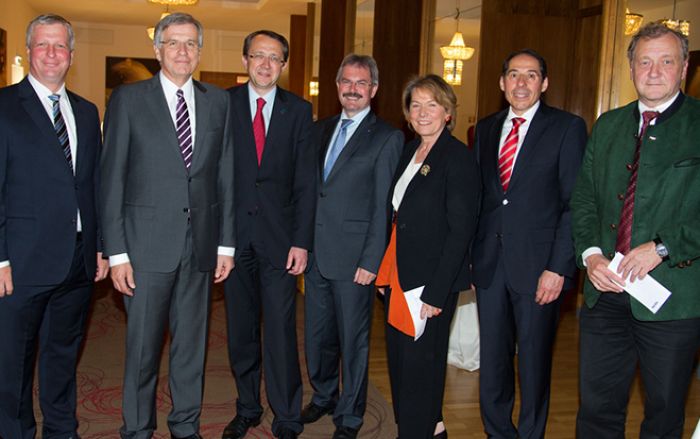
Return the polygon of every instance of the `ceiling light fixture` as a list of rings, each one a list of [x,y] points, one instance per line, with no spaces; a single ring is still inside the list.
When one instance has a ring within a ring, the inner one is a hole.
[[[625,28],[624,35],[628,36],[636,34],[643,22],[643,15],[630,12],[628,8],[626,8],[625,19]]]
[[[444,59],[443,70],[443,78],[448,84],[455,85],[461,85],[463,65],[463,61],[468,60],[473,56],[475,49],[465,45],[462,33],[459,30],[459,19],[460,13],[459,4],[457,4],[457,9],[455,17],[456,21],[456,31],[451,40],[449,45],[440,47],[441,54]]]
[[[689,32],[690,22],[685,20],[676,19],[676,0],[674,0],[673,3],[672,19],[665,19],[661,20],[662,24],[669,28],[680,32],[687,37],[689,36]]]
[[[191,6],[197,4],[199,0],[148,0],[148,2],[156,4],[159,4],[169,6]]]

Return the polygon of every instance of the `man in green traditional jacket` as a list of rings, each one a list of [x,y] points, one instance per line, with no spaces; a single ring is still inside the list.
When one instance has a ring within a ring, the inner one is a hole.
[[[577,419],[577,438],[624,438],[625,420],[630,388],[638,363],[645,392],[645,415],[640,434],[640,438],[680,438],[683,431],[685,401],[696,355],[700,346],[700,177],[700,102],[679,92],[688,64],[688,40],[682,34],[652,22],[642,28],[633,38],[628,49],[631,73],[639,100],[601,116],[593,128],[572,200],[573,230],[579,265],[587,270],[584,292],[586,305],[582,307],[580,319],[580,407]],[[655,314],[623,290],[626,283],[644,278],[648,273],[673,293]],[[615,273],[607,267],[616,251],[625,255]]]

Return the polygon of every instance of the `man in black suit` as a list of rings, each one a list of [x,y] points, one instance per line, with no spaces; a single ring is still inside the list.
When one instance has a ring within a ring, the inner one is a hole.
[[[370,103],[378,88],[378,70],[375,60],[369,56],[350,54],[341,63],[336,80],[339,100],[343,109],[342,113],[317,123],[316,128],[318,194],[316,205],[314,244],[309,260],[310,269],[305,278],[305,345],[307,365],[314,396],[302,412],[302,422],[314,422],[327,413],[332,413],[336,429],[333,439],[355,438],[362,424],[365,411],[368,373],[369,340],[374,292],[373,284],[388,240],[389,211],[387,207],[388,193],[403,145],[403,134],[377,117],[371,110]],[[342,358],[342,394],[339,395],[339,362]]]
[[[0,335],[0,437],[7,439],[32,439],[37,434],[32,405],[32,390],[37,344],[39,348],[39,399],[43,417],[43,438],[77,438],[76,398],[76,366],[94,282],[106,277],[108,266],[100,252],[97,211],[95,204],[98,181],[98,161],[101,142],[98,113],[94,105],[66,89],[65,79],[72,60],[74,45],[74,34],[70,23],[58,15],[41,15],[30,21],[26,35],[30,74],[18,84],[0,90]]]
[[[503,63],[500,86],[510,107],[482,120],[477,124],[475,146],[482,176],[482,204],[478,230],[473,249],[473,280],[476,287],[480,326],[480,404],[486,434],[495,438],[544,438],[549,399],[552,347],[556,330],[561,292],[572,286],[576,270],[572,237],[569,200],[581,162],[586,140],[585,121],[574,115],[548,106],[539,99],[548,86],[546,63],[535,51],[526,49],[510,54]],[[521,401],[517,429],[511,421],[515,386],[513,361],[517,345]]]
[[[211,284],[225,280],[233,266],[234,234],[233,186],[233,152],[229,95],[221,89],[193,80],[191,75],[197,67],[203,42],[202,25],[188,13],[173,13],[162,19],[155,28],[154,51],[162,69],[154,78],[122,86],[113,92],[105,116],[105,139],[101,162],[103,181],[100,202],[106,254],[110,257],[114,287],[123,294],[128,319],[123,397],[123,425],[120,432],[123,439],[149,439],[156,428],[156,391],[162,347],[166,328],[170,333],[169,385],[172,402],[167,424],[173,438],[199,439],[199,422],[203,392]]]
[[[236,415],[223,432],[223,439],[242,438],[250,427],[259,424],[263,409],[260,403],[260,387],[262,367],[261,344],[265,361],[265,377],[268,400],[275,415],[272,425],[273,434],[281,438],[296,438],[303,428],[300,418],[302,389],[296,337],[296,276],[304,272],[307,264],[307,253],[312,243],[316,171],[311,138],[312,120],[310,104],[276,85],[287,61],[289,48],[286,38],[274,32],[263,30],[252,33],[245,38],[242,61],[249,75],[248,83],[230,90],[233,111],[232,120],[234,137],[235,189],[237,232],[236,266],[225,286],[230,364],[236,380],[238,394]],[[261,317],[264,321],[264,340],[261,341]]]

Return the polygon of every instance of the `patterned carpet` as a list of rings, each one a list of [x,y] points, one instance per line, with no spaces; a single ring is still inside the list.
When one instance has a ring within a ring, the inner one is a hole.
[[[80,423],[79,433],[83,439],[119,439],[118,430],[121,425],[121,386],[122,382],[125,328],[125,315],[120,296],[115,293],[108,282],[101,282],[96,290],[84,349],[78,368],[78,415]],[[204,401],[200,432],[205,439],[219,439],[225,426],[234,415],[236,394],[234,382],[228,363],[223,295],[221,288],[214,288]],[[391,407],[370,382],[365,422],[359,437],[369,439],[396,438],[396,433]],[[155,438],[170,438],[166,421],[171,405],[167,382],[168,367],[167,344],[164,349],[157,395],[158,427]],[[308,381],[303,353],[303,296],[299,295],[297,302],[297,321],[301,368],[304,381],[304,403],[309,402],[312,391]],[[330,438],[334,430],[331,417],[327,416],[315,423],[306,426],[301,438]],[[270,427],[273,415],[265,400],[263,388],[263,422],[256,428],[249,431],[247,438],[273,438]],[[42,422],[36,399],[35,406],[37,422]]]

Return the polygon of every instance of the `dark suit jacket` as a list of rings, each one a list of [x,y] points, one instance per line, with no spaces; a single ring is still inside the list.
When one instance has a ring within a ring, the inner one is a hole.
[[[127,253],[135,270],[151,272],[170,272],[175,270],[180,260],[189,222],[191,228],[194,251],[200,271],[212,271],[216,265],[218,245],[234,247],[232,133],[230,126],[230,106],[228,94],[214,86],[194,81],[195,105],[196,128],[192,163],[189,172],[184,165],[175,129],[160,82],[160,74],[151,79],[119,87],[112,93],[105,116],[105,141],[101,161],[103,181],[101,201],[102,220],[106,255]]]
[[[326,278],[338,280],[352,280],[358,267],[376,274],[387,243],[390,211],[387,207],[389,190],[403,146],[404,139],[401,131],[393,128],[370,111],[347,142],[325,182],[323,180],[323,169],[329,145],[340,116],[334,116],[319,122],[315,126],[315,140],[318,150],[318,194],[316,210],[313,255],[320,272]]]
[[[541,102],[528,130],[515,164],[508,190],[504,194],[498,172],[498,158],[501,132],[508,110],[496,113],[478,122],[476,130],[475,148],[482,175],[483,193],[479,226],[473,249],[473,264],[474,282],[477,287],[486,288],[490,285],[501,254],[508,282],[517,292],[534,295],[540,275],[547,270],[566,276],[564,288],[570,288],[576,270],[572,235],[569,201],[580,166],[587,137],[585,123],[580,117],[548,106]]]
[[[469,288],[471,282],[468,264],[469,247],[476,230],[480,181],[474,153],[444,129],[419,170],[409,184],[396,217],[397,243],[397,260],[399,280],[404,291],[425,285],[421,301],[442,309],[450,294]],[[420,144],[420,139],[416,139],[406,145],[398,165],[391,192]]]
[[[249,99],[248,84],[229,89],[233,111],[231,119],[234,136],[236,217],[237,223],[236,237],[238,248],[244,248],[250,243],[255,226],[264,244],[272,265],[279,268],[285,267],[290,247],[294,246],[310,250],[312,243],[315,200],[315,168],[314,149],[311,141],[312,115],[310,103],[278,87],[268,128],[261,164],[258,168]]]
[[[98,183],[98,161],[101,142],[98,113],[94,105],[72,92],[68,93],[76,124],[78,146],[75,160],[76,172],[74,176],[68,166],[51,120],[27,78],[18,84],[0,89],[0,261],[9,259],[12,269],[13,282],[18,285],[58,285],[68,276],[72,262],[76,239],[76,212],[80,209],[87,278],[93,280],[96,267],[96,253],[98,249],[98,221],[96,209],[96,195]]]

